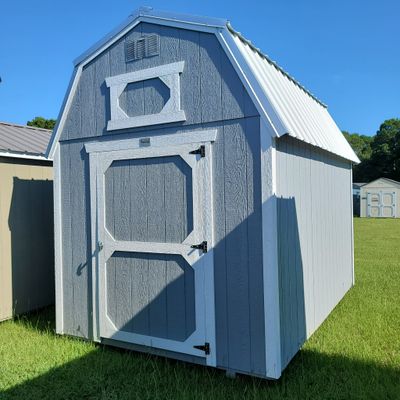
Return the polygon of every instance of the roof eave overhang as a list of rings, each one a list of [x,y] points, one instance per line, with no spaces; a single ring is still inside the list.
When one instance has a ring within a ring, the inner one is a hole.
[[[0,157],[23,159],[33,160],[44,161],[52,162],[52,159],[46,158],[44,155],[40,154],[27,153],[17,152],[8,151],[4,150],[0,150]]]

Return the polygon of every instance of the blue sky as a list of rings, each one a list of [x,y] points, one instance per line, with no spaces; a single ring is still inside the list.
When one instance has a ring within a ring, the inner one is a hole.
[[[179,0],[143,2],[120,0],[52,0],[3,0],[0,7],[0,75],[3,81],[0,85],[0,120],[24,124],[28,120],[39,115],[49,118],[56,118],[72,72],[72,60],[125,19],[133,10],[142,5],[147,5],[164,10],[228,18],[233,26],[260,48],[326,104],[341,129],[370,135],[374,134],[383,120],[400,116],[400,0],[341,0],[329,1],[313,0],[215,1],[205,0],[192,2]]]

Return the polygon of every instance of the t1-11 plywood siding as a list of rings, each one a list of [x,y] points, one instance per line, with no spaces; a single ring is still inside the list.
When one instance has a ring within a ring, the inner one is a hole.
[[[27,160],[0,159],[0,320],[54,303],[53,218],[53,212],[52,167]]]
[[[208,128],[217,128],[217,139],[213,146],[213,192],[215,249],[214,247],[217,351],[217,361],[219,366],[261,375],[265,374],[265,354],[261,234],[261,210],[260,185],[256,184],[260,181],[259,134],[259,118],[255,117],[208,125]],[[62,220],[63,294],[63,319],[64,333],[91,338],[92,305],[91,296],[90,211],[88,157],[84,149],[84,142],[61,143]],[[137,208],[125,206],[125,222],[123,226],[130,230],[129,235],[137,235],[138,225],[128,223],[134,218]],[[159,228],[166,230],[168,215],[159,214]],[[147,135],[170,133],[174,128],[159,131],[147,132]],[[192,131],[200,128],[184,128],[178,132]],[[134,200],[128,196],[128,203],[136,204]],[[167,232],[161,233],[164,238]]]
[[[259,115],[215,35],[211,34],[145,23],[140,23],[122,38],[84,67],[62,135],[61,140],[100,136],[110,134],[106,129],[110,114],[109,94],[105,81],[108,77],[184,60],[185,65],[180,77],[181,101],[181,109],[185,112],[186,120],[178,125],[191,125],[254,116]],[[146,115],[158,112],[160,107],[160,97],[148,81],[135,86],[135,95],[127,98],[122,95],[121,103],[132,102],[128,108],[135,108],[136,112]],[[157,34],[160,38],[160,55],[127,62],[125,58],[125,43],[149,34]]]
[[[286,365],[306,339],[315,331],[352,285],[353,281],[352,218],[351,163],[343,159],[287,136],[277,140],[277,176],[279,265],[280,287],[282,367]]]

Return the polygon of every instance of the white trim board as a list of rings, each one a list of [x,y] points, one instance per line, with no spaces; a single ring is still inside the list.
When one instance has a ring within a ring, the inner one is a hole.
[[[89,142],[84,145],[87,153],[98,152],[115,151],[129,149],[137,149],[145,147],[162,147],[174,145],[181,145],[185,144],[213,142],[216,140],[217,133],[217,129],[206,129],[204,130],[194,131],[156,136],[145,136],[137,138],[116,140],[102,141]],[[145,144],[142,140],[146,140]]]
[[[61,174],[60,145],[57,143],[53,165],[54,171],[54,198],[53,196],[54,203],[54,242],[55,250],[54,254],[55,260],[55,295],[56,317],[56,331],[59,335],[64,333],[63,315],[63,274],[62,251],[62,208],[61,185],[62,187]]]
[[[180,74],[184,71],[185,61],[166,64],[155,67],[143,69],[114,76],[109,77],[105,79],[109,91],[111,118],[108,122],[107,126],[107,130],[114,130],[123,129],[167,123],[185,121],[186,117],[185,113],[181,108]],[[120,107],[119,99],[128,84],[147,80],[153,78],[157,78],[163,82],[169,90],[170,95],[160,112],[153,114],[148,114],[131,117]]]
[[[281,345],[279,289],[278,260],[278,232],[277,209],[276,186],[276,158],[275,139],[271,137],[268,130],[273,129],[266,125],[265,121],[260,119],[261,166],[262,238],[264,305],[265,341],[266,375],[268,378],[279,379],[282,370],[281,361]]]

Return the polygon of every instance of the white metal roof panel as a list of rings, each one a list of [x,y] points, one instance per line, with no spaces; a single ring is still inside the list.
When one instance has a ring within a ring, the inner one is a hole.
[[[300,140],[323,149],[339,156],[357,163],[360,161],[328,112],[326,106],[272,61],[238,33],[229,27],[229,31],[246,62],[276,114],[285,129],[280,135],[287,134]]]

